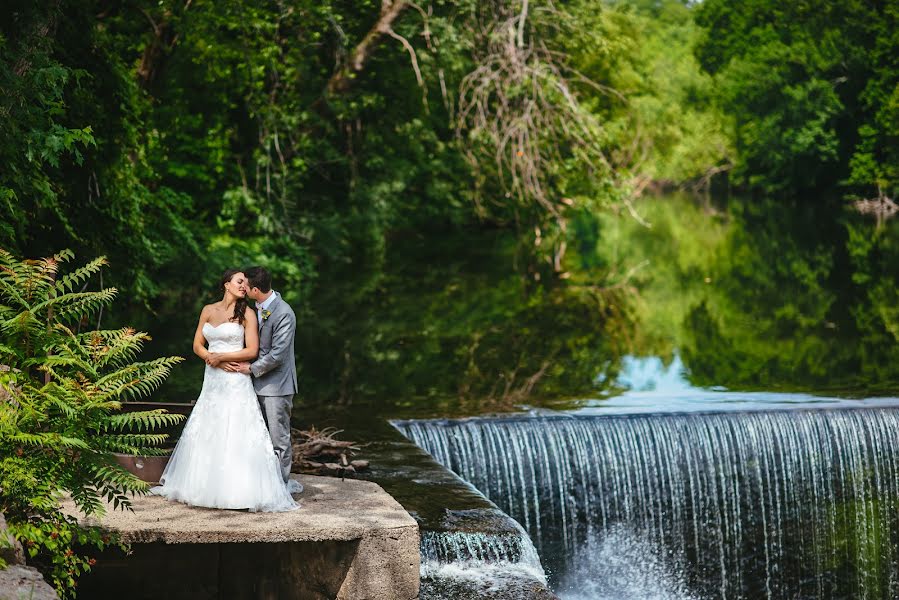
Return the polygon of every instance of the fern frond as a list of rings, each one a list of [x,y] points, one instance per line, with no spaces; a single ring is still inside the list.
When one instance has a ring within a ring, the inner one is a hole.
[[[58,439],[60,447],[67,448],[71,448],[83,450],[90,450],[91,448],[90,444],[82,439],[69,436],[60,435]]]
[[[98,483],[98,490],[105,488],[112,488],[116,491],[145,491],[149,487],[147,483],[117,464],[106,464],[97,466],[94,470],[94,475]]]
[[[64,261],[60,259],[60,254],[52,257],[40,259],[31,262],[33,268],[31,273],[31,277],[29,283],[30,294],[33,296],[42,297],[48,296],[53,288],[60,265]]]
[[[33,307],[33,312],[38,313],[53,309],[55,319],[64,322],[73,317],[79,317],[92,314],[100,309],[109,305],[114,299],[117,293],[116,288],[107,288],[103,290],[87,292],[73,292],[51,298],[39,303]]]
[[[114,452],[119,452],[133,455],[148,456],[166,456],[171,452],[167,449],[150,446],[133,445],[122,443],[112,443],[105,447],[106,450]]]
[[[56,282],[55,287],[56,291],[61,294],[73,291],[75,286],[83,284],[90,276],[100,271],[103,266],[107,266],[108,262],[106,258],[101,256],[61,278]]]
[[[107,434],[101,437],[102,443],[129,445],[132,448],[145,448],[153,446],[159,446],[167,440],[169,436],[163,433],[144,433],[142,434],[128,433],[122,434]]]
[[[0,269],[0,298],[13,301],[21,308],[27,308],[31,305],[22,295],[19,291],[17,278],[9,271],[5,269]]]
[[[85,516],[102,515],[105,511],[105,507],[98,494],[91,488],[74,486],[70,491],[71,496],[74,502],[79,509]]]
[[[147,333],[137,331],[129,327],[116,330],[109,330],[88,332],[80,335],[79,340],[81,346],[88,349],[93,360],[101,367],[113,366],[120,367],[132,362],[137,355],[142,349],[145,341],[152,339]]]
[[[38,366],[45,370],[51,370],[60,366],[74,367],[80,370],[96,377],[97,373],[93,366],[88,362],[77,356],[67,355],[51,354],[53,355],[40,357],[23,361],[23,365],[31,367]]]
[[[31,310],[24,310],[0,322],[0,328],[6,335],[21,334],[25,334],[37,337],[41,335],[45,330],[45,326],[35,315]]]
[[[0,269],[6,268],[11,269],[13,265],[17,264],[18,260],[16,258],[12,253],[0,247]]]
[[[111,415],[108,420],[106,429],[109,431],[122,431],[126,429],[131,429],[139,431],[148,431],[177,424],[186,418],[183,414],[168,413],[165,409],[155,409],[148,411],[139,411],[115,415]]]
[[[31,433],[22,431],[13,434],[9,436],[9,439],[14,442],[30,446],[40,446],[42,445],[54,448],[57,447],[56,442],[58,438],[58,434],[46,433]]]
[[[183,357],[163,357],[149,362],[131,364],[99,379],[96,383],[97,388],[110,395],[110,397],[137,398],[147,395],[159,387],[175,365],[183,361]]]

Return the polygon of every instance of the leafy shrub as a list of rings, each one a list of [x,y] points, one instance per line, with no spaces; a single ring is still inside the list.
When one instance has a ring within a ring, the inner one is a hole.
[[[24,544],[33,564],[40,568],[63,597],[74,597],[77,577],[89,569],[94,560],[80,553],[89,546],[102,549],[111,543],[121,544],[97,528],[80,527],[76,518],[61,511],[59,501],[67,493],[83,515],[102,515],[109,501],[115,509],[130,509],[130,497],[148,491],[148,484],[120,467],[115,461],[112,452],[163,454],[166,434],[152,432],[159,427],[174,424],[184,418],[161,410],[121,412],[121,402],[146,396],[161,384],[180,357],[166,357],[144,362],[134,362],[148,335],[131,329],[80,331],[89,318],[111,304],[117,292],[114,288],[86,292],[88,279],[107,263],[102,257],[61,276],[60,265],[74,258],[70,250],[40,260],[20,260],[0,248],[0,510],[5,514],[11,533]]]

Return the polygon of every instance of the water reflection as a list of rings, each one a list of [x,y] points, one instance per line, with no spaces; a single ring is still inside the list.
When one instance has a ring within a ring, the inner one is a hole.
[[[728,390],[722,386],[703,388],[692,385],[689,380],[689,374],[678,354],[667,366],[661,358],[626,356],[621,359],[621,368],[612,391],[606,397],[579,400],[575,409],[566,410],[563,414],[580,416],[618,414],[745,411],[768,410],[880,407],[899,407],[899,398],[890,396],[862,398],[849,398],[803,393]],[[553,414],[539,407],[532,407],[532,413]]]
[[[688,369],[689,382],[698,387],[723,386],[732,389],[826,392],[858,396],[894,392],[899,386],[899,311],[895,308],[899,275],[899,223],[879,228],[855,214],[832,206],[796,205],[763,200],[735,201],[715,209],[681,196],[645,199],[639,207],[653,226],[648,229],[631,221],[602,216],[605,239],[596,247],[599,254],[617,251],[631,263],[650,262],[635,278],[639,294],[635,339],[628,353],[670,358],[677,352]]]
[[[386,260],[354,276],[349,268],[334,274],[322,273],[298,324],[297,354],[303,410],[344,412],[362,410],[391,417],[468,415],[519,409],[523,404],[554,409],[590,406],[624,391],[649,391],[646,384],[621,378],[647,376],[634,370],[633,357],[658,357],[667,373],[651,385],[675,397],[684,390],[721,388],[762,392],[796,392],[843,397],[896,394],[899,380],[899,219],[880,228],[850,212],[760,200],[735,201],[716,207],[680,195],[643,199],[636,207],[652,226],[648,229],[627,216],[574,214],[564,280],[534,282],[518,253],[519,242],[510,231],[428,232],[399,235],[389,241]],[[177,370],[166,389],[170,401],[195,399],[200,363]],[[160,353],[182,352],[186,341],[179,338],[158,349]]]
[[[668,395],[686,392],[694,392],[699,389],[691,385],[687,378],[686,369],[679,355],[676,355],[669,365],[665,365],[660,357],[651,357],[641,358],[629,355],[622,358],[621,371],[616,381],[616,386],[625,389],[631,393],[648,392],[655,392]]]

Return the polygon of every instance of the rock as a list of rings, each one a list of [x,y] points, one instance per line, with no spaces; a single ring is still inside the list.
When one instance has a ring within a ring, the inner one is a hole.
[[[41,574],[34,568],[21,565],[12,565],[0,571],[0,600],[17,600],[21,599],[36,600],[59,600],[56,592],[49,584],[45,582]]]
[[[0,557],[9,565],[25,565],[25,556],[24,551],[20,543],[14,539],[12,535],[7,532],[7,526],[4,515],[0,512],[0,535],[5,536],[12,546],[0,545]]]
[[[0,556],[8,564],[7,568],[0,570],[0,600],[18,600],[22,598],[30,600],[58,600],[58,596],[52,586],[45,582],[40,572],[31,567],[25,566],[25,554],[21,545],[7,530],[7,526],[4,515],[0,512],[0,536],[4,537],[11,542],[11,546],[0,546]]]

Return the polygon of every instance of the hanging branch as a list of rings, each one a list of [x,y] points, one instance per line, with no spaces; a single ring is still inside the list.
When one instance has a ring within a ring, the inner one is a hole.
[[[473,20],[473,28],[479,41],[475,46],[475,68],[464,77],[459,87],[455,129],[466,159],[475,175],[475,204],[482,217],[490,213],[483,200],[483,182],[494,178],[497,182],[501,197],[492,203],[501,206],[513,205],[515,214],[537,210],[536,222],[548,219],[560,230],[564,229],[563,207],[572,205],[572,200],[561,197],[555,185],[554,173],[560,165],[573,161],[583,168],[588,179],[615,175],[602,146],[603,128],[597,117],[580,104],[572,84],[585,85],[603,93],[621,96],[570,67],[564,52],[551,49],[547,44],[575,26],[567,15],[557,10],[551,1],[536,2],[507,0],[493,0],[481,8]],[[565,250],[565,245],[556,243],[550,262],[558,272]],[[485,173],[486,165],[492,165],[491,173]]]
[[[488,18],[478,22],[480,42],[475,53],[476,66],[460,83],[456,126],[457,138],[477,142],[464,144],[469,164],[476,173],[483,171],[482,160],[488,156],[495,165],[500,184],[506,198],[513,198],[523,205],[535,203],[553,218],[559,218],[562,200],[553,193],[550,175],[551,166],[573,156],[594,172],[610,172],[610,164],[600,144],[602,127],[597,118],[581,106],[572,88],[571,81],[589,82],[594,89],[608,91],[606,87],[593,82],[567,66],[564,55],[548,48],[542,34],[552,28],[565,24],[566,18],[547,2],[531,11],[527,0],[515,11],[510,0],[495,0],[484,12]],[[479,208],[484,209],[478,193]]]

